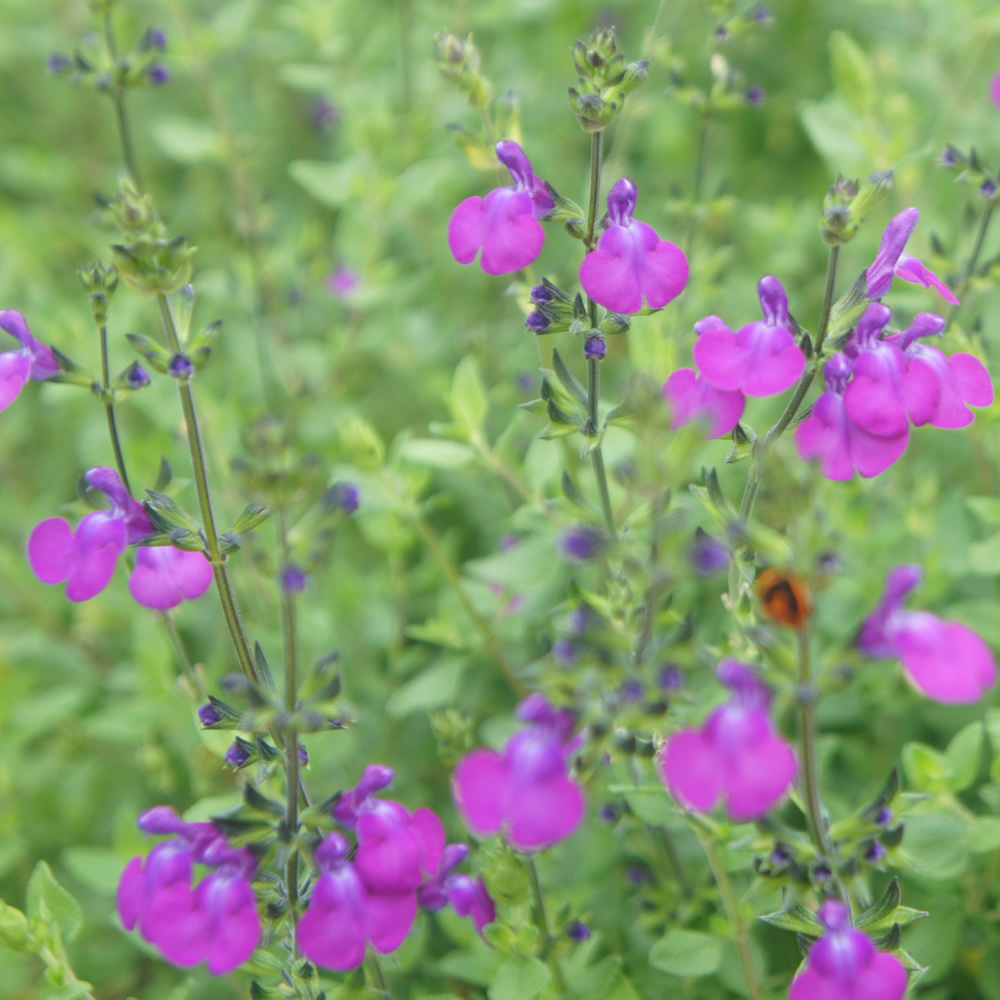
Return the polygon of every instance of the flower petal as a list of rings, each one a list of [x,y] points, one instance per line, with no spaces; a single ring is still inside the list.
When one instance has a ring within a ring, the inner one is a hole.
[[[172,963],[184,967],[199,965],[206,957],[209,940],[207,915],[198,905],[196,894],[188,885],[178,883],[156,895],[142,921],[142,932],[144,937],[159,948]]]
[[[671,737],[660,761],[661,775],[671,793],[683,805],[701,812],[708,812],[714,807],[722,793],[725,781],[725,767],[714,746],[697,730],[684,730]]]
[[[367,897],[359,878],[350,865],[344,863],[337,870],[324,873],[317,881],[313,889],[308,908],[296,927],[296,943],[304,955],[315,964],[335,971],[346,972],[360,967],[364,962],[366,946]]]
[[[842,398],[835,393],[829,392],[820,396],[814,405],[812,414],[800,424],[795,433],[795,443],[800,457],[807,461],[818,460],[825,478],[835,481],[847,481],[853,478],[855,471],[848,438],[847,421]]]
[[[156,610],[165,610],[173,608],[180,604],[182,599],[197,599],[210,587],[213,580],[212,566],[201,553],[183,551],[169,547],[144,547],[138,548],[136,555],[136,565],[130,577],[129,589],[133,599],[142,606]]]
[[[10,406],[19,395],[29,378],[31,369],[31,360],[24,351],[16,350],[0,354],[0,412]]]
[[[798,765],[792,748],[771,731],[763,739],[746,748],[732,760],[727,776],[726,787],[727,795],[726,808],[731,818],[738,822],[760,819],[786,796],[797,775]]]
[[[660,240],[652,251],[648,251],[639,257],[639,271],[643,295],[649,308],[656,309],[662,308],[679,295],[687,285],[689,274],[689,264],[684,252],[672,242]]]
[[[966,704],[978,701],[996,682],[997,668],[992,652],[985,642],[972,630],[956,622],[946,621],[926,612],[907,612],[894,636],[904,671],[919,691],[933,700],[950,704]]]
[[[403,943],[415,920],[417,911],[417,900],[415,891],[398,894],[369,894],[366,910],[367,935],[375,949],[383,954],[394,951]]]
[[[875,954],[852,985],[850,994],[853,1000],[903,1000],[908,986],[908,975],[902,963],[892,954],[880,952]]]
[[[919,260],[911,255],[902,253],[894,271],[895,275],[908,282],[920,284],[927,288],[935,288],[945,300],[957,306],[960,302],[954,294],[942,280]]]
[[[580,280],[586,294],[604,308],[620,314],[634,314],[642,310],[642,286],[636,260],[636,251],[630,231],[623,226],[610,227],[601,238],[598,249],[587,255],[580,268]]]
[[[483,236],[481,266],[486,274],[497,275],[511,273],[530,266],[540,255],[544,245],[544,230],[533,214],[534,207],[530,195],[507,188],[501,188],[490,193],[484,201],[484,209],[486,218]]]
[[[90,599],[105,589],[114,575],[119,557],[127,547],[127,528],[122,520],[102,511],[86,516],[77,527],[75,537],[78,544],[79,560],[67,584],[66,597],[73,602],[82,602]]]
[[[41,582],[51,585],[62,583],[75,572],[79,558],[79,545],[71,527],[64,518],[50,518],[37,525],[28,540],[28,557],[32,570]]]
[[[574,833],[582,820],[586,806],[582,790],[571,778],[564,774],[552,776],[542,781],[523,784],[511,798],[508,812],[510,844],[518,850],[536,850],[565,840]]]
[[[485,219],[482,197],[474,196],[462,201],[452,214],[448,228],[448,242],[452,255],[459,264],[467,265],[473,261],[482,246],[485,233]]]
[[[503,824],[509,785],[509,774],[500,757],[492,750],[480,749],[466,756],[457,766],[453,778],[453,797],[465,823],[471,830],[481,836],[488,836],[499,832]]]
[[[209,939],[207,949],[208,968],[211,974],[221,976],[233,971],[249,959],[259,943],[262,931],[256,900],[252,887],[245,879],[216,873],[203,880],[197,891],[198,903],[209,915]]]

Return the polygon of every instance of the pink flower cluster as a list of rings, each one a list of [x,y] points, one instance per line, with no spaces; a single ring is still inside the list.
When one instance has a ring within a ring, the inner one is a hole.
[[[947,357],[937,348],[919,342],[922,338],[943,332],[945,319],[929,312],[917,315],[907,331],[884,338],[883,333],[893,314],[886,306],[876,302],[868,306],[844,352],[833,356],[824,368],[827,391],[818,398],[810,415],[796,430],[795,443],[802,458],[819,460],[824,477],[833,480],[851,480],[856,469],[863,477],[877,476],[902,456],[908,444],[910,425],[955,428],[965,427],[975,419],[968,406],[989,406],[995,399],[991,378],[978,358],[960,353]]]
[[[618,314],[634,314],[645,308],[660,309],[682,292],[688,280],[688,261],[677,245],[661,240],[652,227],[633,218],[638,195],[636,186],[628,179],[620,179],[608,196],[609,221],[596,249],[585,257],[579,274],[584,290],[596,303]],[[508,141],[497,144],[496,153],[516,181],[514,186],[495,189],[484,199],[475,196],[462,202],[452,214],[448,228],[448,243],[453,256],[461,264],[470,264],[482,250],[481,265],[486,273],[496,275],[510,273],[530,266],[542,252],[545,234],[539,222],[556,207],[545,183],[534,175],[531,165],[518,143]]]
[[[41,582],[51,585],[67,582],[66,596],[70,601],[81,602],[93,598],[107,587],[115,573],[119,559],[130,545],[135,545],[155,533],[144,507],[130,497],[116,470],[100,467],[88,471],[85,477],[89,487],[104,493],[112,505],[111,510],[87,514],[74,530],[64,518],[49,518],[36,526],[28,540],[28,557],[32,570]],[[143,546],[137,549],[135,568],[130,576],[129,591],[138,604],[151,609],[165,610],[175,607],[184,599],[191,600],[199,597],[211,586],[214,571],[203,554],[173,548]]]
[[[137,824],[146,834],[172,834],[175,838],[154,848],[146,860],[136,856],[124,870],[117,892],[117,905],[123,925],[130,931],[138,926],[141,935],[175,964],[186,968],[206,962],[212,975],[223,976],[248,960],[261,939],[261,924],[251,883],[258,864],[248,851],[231,847],[223,834],[210,823],[186,823],[170,807],[160,806],[140,816]],[[216,869],[192,889],[193,867],[196,862]]]
[[[818,917],[826,931],[825,935],[810,948],[806,969],[792,982],[788,1000],[903,1000],[909,981],[905,968],[894,955],[878,951],[867,936],[853,928],[847,907],[838,900],[828,900],[819,908]]]
[[[806,367],[806,357],[796,343],[794,327],[789,318],[787,294],[778,278],[767,276],[759,281],[758,292],[764,319],[748,324],[735,333],[717,316],[708,316],[694,325],[698,337],[692,354],[701,374],[686,367],[673,373],[664,386],[663,393],[673,414],[672,427],[676,429],[695,420],[705,420],[709,425],[708,438],[720,437],[732,431],[743,414],[746,396],[765,397],[785,391],[800,379]]]
[[[734,694],[731,700],[711,714],[703,728],[682,730],[671,737],[661,752],[660,763],[661,776],[671,793],[685,806],[699,812],[709,812],[722,799],[730,817],[738,822],[760,819],[783,799],[795,780],[798,769],[794,751],[775,731],[769,717],[770,694],[751,667],[734,660],[725,660],[719,665],[717,677]]]
[[[943,620],[929,612],[902,610],[907,595],[922,581],[923,571],[917,564],[895,568],[889,575],[882,600],[863,625],[858,640],[859,648],[868,656],[879,659],[899,659],[909,680],[922,694],[936,701],[953,704],[963,704],[977,702],[996,684],[997,668],[992,651],[976,633],[960,623]]]
[[[529,726],[511,738],[501,754],[489,749],[476,750],[459,762],[453,777],[453,794],[456,805],[467,825],[476,835],[489,836],[502,832],[513,847],[521,851],[540,850],[568,838],[582,821],[586,805],[582,789],[567,773],[573,718],[568,712],[556,710],[540,695],[532,695],[520,705],[517,716]]]
[[[296,928],[297,943],[303,954],[318,966],[344,972],[360,967],[368,944],[380,953],[391,953],[401,945],[413,926],[419,903],[436,910],[450,902],[461,916],[471,916],[479,931],[496,917],[493,903],[482,880],[452,873],[468,854],[465,845],[445,845],[445,832],[439,818],[427,808],[411,812],[398,803],[372,797],[392,782],[393,770],[376,764],[367,768],[357,787],[344,795],[333,809],[333,818],[344,828],[356,834],[357,847],[351,862],[352,843],[340,832],[328,835],[314,853],[319,875],[311,893],[308,908]]]

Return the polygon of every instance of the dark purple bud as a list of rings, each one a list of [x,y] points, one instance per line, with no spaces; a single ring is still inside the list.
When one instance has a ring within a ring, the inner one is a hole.
[[[314,127],[319,130],[328,130],[340,124],[342,117],[340,108],[322,97],[318,97],[313,103],[311,117]]]
[[[746,96],[747,102],[753,106],[758,106],[764,102],[766,98],[766,91],[761,86],[753,86],[747,91]]]
[[[149,67],[148,76],[151,83],[156,86],[161,86],[169,82],[171,78],[171,71],[166,67],[161,64],[153,64]]]
[[[301,742],[298,746],[298,754],[300,765],[307,766],[310,760],[309,754],[305,746]]]
[[[777,868],[781,867],[788,863],[790,857],[780,845],[775,847],[770,856],[770,863],[772,867]]]
[[[893,820],[893,812],[887,807],[883,807],[879,812],[875,818],[875,824],[884,829],[888,829]]]
[[[187,379],[191,377],[194,371],[194,367],[190,358],[186,355],[182,353],[176,353],[171,359],[168,365],[168,371],[171,376],[178,379]]]
[[[532,302],[536,305],[541,305],[546,304],[552,301],[554,297],[548,288],[544,284],[540,284],[533,287],[530,296]]]
[[[991,180],[986,180],[980,188],[980,193],[983,198],[988,199],[993,198],[997,191],[997,185]]]
[[[627,881],[632,885],[638,887],[645,883],[648,879],[648,874],[646,869],[642,866],[635,865],[629,868],[626,873]]]
[[[589,336],[584,345],[584,355],[587,360],[596,359],[601,360],[606,356],[607,350],[606,342],[602,336],[599,335]]]
[[[327,494],[332,507],[338,508],[347,514],[353,514],[359,508],[359,488],[353,483],[336,483],[330,489]]]
[[[250,758],[249,752],[238,742],[234,742],[227,752],[225,757],[225,761],[231,768],[238,769],[244,767],[248,762]]]
[[[696,537],[689,551],[689,557],[692,565],[699,574],[706,576],[722,571],[728,567],[730,554],[728,548],[724,543],[701,531]]]
[[[530,393],[534,390],[535,384],[535,377],[532,373],[524,372],[517,376],[516,383],[519,390],[524,393]]]
[[[503,552],[508,551],[514,548],[519,544],[520,538],[519,536],[513,533],[508,533],[501,538],[498,544],[498,549]]]
[[[222,716],[218,712],[214,706],[210,704],[205,704],[199,708],[197,713],[202,726],[209,727],[218,723],[222,720]]]
[[[282,587],[286,593],[300,593],[306,588],[307,582],[307,575],[301,567],[293,564],[288,564],[284,569],[281,576],[281,583]]]
[[[575,561],[588,561],[596,557],[600,551],[603,544],[603,539],[600,533],[589,527],[581,526],[563,532],[559,537],[558,543],[562,554],[568,559]]]
[[[820,862],[813,868],[813,876],[816,882],[821,883],[828,883],[832,878],[832,871],[828,864],[824,862]]]
[[[660,689],[668,693],[676,692],[682,689],[684,685],[684,676],[679,666],[675,664],[667,664],[662,667],[660,673],[658,682]]]
[[[549,320],[544,314],[535,309],[526,319],[525,324],[527,328],[537,335],[545,333],[551,324]]]
[[[872,864],[879,864],[884,860],[887,854],[886,848],[877,840],[872,842],[865,855],[866,860]]]
[[[617,818],[617,811],[612,805],[606,804],[599,810],[599,818],[608,823],[614,822]]]
[[[149,46],[163,52],[167,45],[167,37],[162,28],[150,28],[147,35]]]
[[[618,696],[621,701],[636,703],[642,700],[644,693],[644,689],[642,683],[636,679],[625,683],[618,689]]]
[[[587,604],[582,604],[567,616],[571,632],[575,635],[579,635],[585,632],[594,621],[594,615],[591,608]]]
[[[72,67],[72,63],[70,59],[61,53],[53,53],[48,60],[48,70],[54,75],[60,75],[69,72]]]
[[[771,22],[772,16],[768,8],[761,6],[754,11],[753,17],[756,22],[760,24],[765,24]]]
[[[581,943],[587,940],[591,937],[591,930],[583,921],[576,920],[567,927],[567,934],[570,939],[576,943]]]
[[[137,390],[150,385],[151,379],[149,373],[143,368],[137,364],[132,367],[128,377],[129,388]]]
[[[577,646],[570,638],[561,638],[556,641],[552,648],[552,654],[557,663],[563,666],[570,666],[575,662],[577,655]]]
[[[714,30],[714,36],[717,41],[724,42],[729,38],[729,31],[725,26],[721,25]]]
[[[954,166],[957,162],[954,149],[951,147],[947,147],[941,155],[941,163],[946,166]]]

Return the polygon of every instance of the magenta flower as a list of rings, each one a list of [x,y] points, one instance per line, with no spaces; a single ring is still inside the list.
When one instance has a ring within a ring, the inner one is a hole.
[[[73,602],[87,601],[103,591],[114,576],[119,558],[130,545],[134,545],[153,534],[154,530],[144,507],[129,496],[117,472],[112,468],[100,467],[89,471],[85,477],[89,487],[104,493],[112,505],[111,510],[87,514],[74,530],[64,518],[50,518],[37,525],[28,540],[28,557],[32,570],[41,582],[51,585],[67,582],[66,597]],[[170,547],[140,547],[130,582],[130,592],[139,605],[157,610],[175,607],[183,599],[196,599],[207,590],[213,579],[213,569],[203,554],[178,550]]]
[[[693,352],[695,363],[705,379],[718,389],[728,391],[741,390],[746,396],[765,397],[785,391],[799,380],[806,368],[807,360],[795,341],[794,329],[789,320],[787,295],[780,281],[771,275],[760,279],[758,292],[764,319],[747,325],[734,334],[722,320],[715,316],[710,316],[695,325],[698,336]]]
[[[335,298],[345,298],[357,289],[360,283],[360,277],[357,271],[343,265],[340,265],[331,273],[327,280],[327,288]]]
[[[661,775],[671,794],[686,807],[702,813],[711,810],[723,799],[729,816],[738,822],[760,819],[784,798],[797,775],[797,762],[792,748],[776,734],[769,718],[770,695],[751,667],[734,660],[723,660],[717,674],[720,681],[733,692],[734,697],[711,715],[701,730],[689,729],[673,734],[661,753],[660,765]]]
[[[661,240],[652,226],[632,219],[637,200],[637,188],[632,181],[622,178],[614,187],[608,197],[610,224],[601,237],[597,249],[586,256],[580,271],[580,281],[587,295],[606,309],[619,314],[635,314],[642,310],[644,301],[651,310],[661,308],[678,296],[685,288],[689,274],[688,261],[682,250],[673,243]]]
[[[451,844],[444,849],[439,870],[419,888],[417,896],[420,905],[432,911],[440,910],[450,903],[459,916],[472,918],[478,932],[482,935],[483,928],[496,919],[495,905],[481,876],[475,879],[466,874],[453,874],[454,870],[465,860],[468,854],[468,847],[464,844]]]
[[[515,849],[525,851],[543,849],[569,837],[579,826],[585,810],[583,790],[567,775],[568,748],[566,744],[573,727],[572,717],[566,712],[556,710],[539,694],[524,700],[518,710],[518,717],[530,725],[510,739],[501,755],[487,748],[475,751],[461,760],[454,773],[452,787],[455,803],[467,826],[479,836],[490,836],[502,832]]]
[[[819,908],[818,917],[826,930],[825,936],[815,943],[809,951],[806,970],[792,982],[788,1000],[902,1000],[907,990],[908,978],[904,966],[894,955],[877,951],[870,939],[852,927],[849,911],[842,902],[830,899]]]
[[[94,468],[86,474],[87,486],[105,493],[112,505],[112,510],[92,513],[84,517],[74,531],[64,518],[49,518],[35,527],[28,541],[28,555],[32,570],[41,582],[51,585],[67,582],[67,598],[74,602],[86,601],[103,591],[111,581],[119,558],[130,544],[139,541],[154,532],[144,508],[129,496],[117,473],[111,468]]]
[[[943,281],[916,258],[904,252],[905,246],[919,219],[919,210],[911,207],[896,216],[889,224],[884,232],[878,255],[866,273],[867,299],[880,299],[890,292],[894,276],[929,288],[934,287],[945,300],[959,306],[959,301]]]
[[[889,573],[885,592],[879,605],[863,624],[858,640],[860,650],[874,659],[899,659],[908,678],[920,693],[935,701],[952,704],[965,704],[978,701],[996,683],[997,671],[995,659],[989,647],[975,632],[960,623],[943,620],[928,612],[902,610],[907,595],[922,581],[923,571],[919,565],[904,565]]]
[[[1000,74],[996,74],[992,79],[991,83],[990,92],[991,97],[995,105],[1000,109]]]
[[[159,807],[144,814],[137,823],[148,834],[174,833],[175,839],[154,848],[145,862],[139,857],[133,859],[122,874],[117,893],[118,910],[127,931],[139,926],[141,935],[175,964],[186,968],[206,961],[212,975],[226,975],[249,959],[261,938],[261,925],[251,881],[258,863],[246,850],[230,847],[224,835],[209,823],[185,823],[170,807]],[[191,889],[193,864],[211,865],[217,869]]]
[[[182,600],[193,600],[202,596],[212,584],[214,577],[212,565],[202,553],[186,551],[167,546],[161,547],[142,546],[136,550],[136,565],[129,579],[130,594],[137,603],[144,607],[156,610],[167,610],[178,606]]]
[[[21,344],[21,349],[0,354],[0,411],[6,409],[18,396],[29,379],[46,380],[59,371],[59,364],[51,348],[37,341],[33,336],[22,314],[13,310],[0,311],[0,327],[16,339]]]
[[[544,245],[544,231],[537,220],[553,209],[554,203],[543,181],[534,176],[529,160],[516,142],[506,141],[496,144],[497,156],[509,170],[515,182],[514,186],[495,189],[485,199],[475,196],[464,200],[452,214],[448,228],[448,243],[453,257],[463,265],[471,263],[482,249],[481,266],[490,275],[507,274],[527,267],[537,259]]]
[[[925,402],[936,398],[934,409],[924,405],[917,415],[910,406],[912,423],[919,425],[918,416],[923,417],[923,422],[939,428],[956,429],[972,424],[974,417],[968,406],[985,407],[993,404],[995,396],[990,375],[982,363],[972,355],[962,353],[946,356],[937,348],[917,342],[921,338],[942,333],[945,323],[944,319],[936,314],[925,313],[917,315],[908,331],[889,338],[888,342],[901,350],[906,361],[906,374],[904,378],[904,396],[911,400],[915,395]],[[929,379],[934,382],[935,392],[927,388]]]
[[[670,407],[672,415],[671,429],[677,429],[696,420],[702,420],[709,424],[707,438],[717,438],[730,433],[740,420],[745,408],[745,397],[741,391],[724,391],[716,388],[689,367],[674,372],[664,385],[663,395]]]
[[[356,969],[363,963],[368,942],[380,953],[391,953],[403,943],[413,924],[417,911],[417,894],[413,890],[396,893],[377,893],[369,890],[355,867],[346,859],[352,846],[343,835],[334,833],[327,836],[314,853],[320,874],[313,888],[307,910],[299,922],[296,931],[297,944],[305,956],[316,965],[342,972]]]
[[[877,435],[856,424],[848,412],[844,399],[854,368],[854,362],[846,354],[838,353],[827,362],[823,372],[829,390],[821,395],[813,406],[811,415],[800,424],[795,433],[796,448],[803,460],[819,460],[824,477],[831,480],[845,481],[853,478],[856,469],[864,478],[879,475],[900,458],[905,451],[909,440],[909,427],[906,423],[900,432],[893,435]]]

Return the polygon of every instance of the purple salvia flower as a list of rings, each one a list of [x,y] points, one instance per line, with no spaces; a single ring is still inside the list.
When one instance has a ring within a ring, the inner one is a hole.
[[[877,435],[856,424],[849,414],[844,401],[856,363],[845,354],[837,353],[827,363],[823,372],[829,390],[818,398],[809,417],[800,424],[795,433],[796,448],[803,460],[819,460],[823,475],[829,480],[844,481],[852,479],[856,469],[863,477],[873,477],[883,472],[904,454],[909,440],[909,426],[905,421],[900,431],[894,435]]]
[[[601,306],[620,314],[634,314],[641,311],[644,303],[651,309],[661,308],[678,296],[686,288],[689,272],[688,261],[682,250],[673,243],[662,240],[651,226],[633,219],[637,198],[637,188],[631,180],[621,178],[608,196],[610,224],[600,239],[597,249],[586,256],[580,271],[580,280],[586,293]]]
[[[894,277],[936,289],[948,302],[958,305],[959,301],[941,279],[916,258],[904,252],[905,246],[919,219],[919,210],[911,207],[903,211],[890,222],[883,235],[878,255],[866,274],[867,298],[871,300],[880,299],[889,293]]]
[[[717,438],[730,433],[742,417],[745,407],[745,397],[741,390],[727,391],[718,389],[692,369],[684,368],[674,372],[664,385],[663,395],[671,410],[672,416],[671,429],[677,429],[697,420],[704,421],[708,425],[707,438]]]
[[[238,742],[234,742],[229,748],[225,756],[225,763],[234,769],[239,769],[247,765],[250,759],[250,752]]]
[[[529,330],[537,335],[545,333],[551,325],[550,321],[540,310],[535,310],[530,313],[526,319],[525,324]]]
[[[399,803],[368,798],[358,816],[357,827],[358,848],[355,858],[355,867],[366,888],[373,893],[393,894],[418,889],[425,875],[439,870],[445,845],[445,832],[440,820],[431,810],[424,808],[411,813]]]
[[[738,822],[760,819],[784,798],[796,777],[797,763],[793,750],[774,730],[769,717],[769,693],[751,668],[734,660],[724,660],[718,668],[718,679],[733,692],[733,699],[714,712],[701,730],[689,729],[674,734],[663,749],[660,764],[662,778],[675,798],[689,808],[703,813],[712,810],[720,800],[724,800],[729,817]]]
[[[417,896],[415,891],[387,894],[372,893],[366,887],[354,866],[347,859],[351,844],[341,834],[330,834],[317,849],[315,857],[320,873],[311,893],[308,908],[296,927],[296,941],[303,954],[316,965],[341,972],[352,971],[363,963],[368,942],[382,954],[394,951],[403,943],[413,924],[417,910]]]
[[[870,939],[852,927],[849,911],[842,902],[830,899],[821,906],[817,915],[826,931],[825,935],[811,947],[808,957],[806,970],[793,981],[789,994],[789,1000],[890,1000],[902,1000],[907,990],[908,978],[904,966],[894,955],[877,951]]]
[[[978,701],[995,685],[997,676],[996,662],[991,650],[980,636],[966,626],[956,622],[943,620],[928,612],[902,610],[908,594],[922,581],[923,571],[919,565],[905,565],[889,573],[885,592],[879,605],[863,624],[858,641],[860,650],[874,659],[899,659],[906,675],[916,689],[930,699],[949,704],[966,704]]]
[[[531,164],[517,142],[506,141],[496,144],[496,155],[509,170],[515,182],[514,186],[495,189],[485,199],[475,196],[464,200],[453,213],[448,226],[448,244],[454,259],[463,265],[471,263],[482,249],[481,266],[490,275],[508,274],[529,266],[540,256],[544,243],[544,232],[538,220],[552,210],[554,203],[543,182],[533,174]]]
[[[150,82],[155,86],[162,86],[169,82],[172,76],[171,71],[165,65],[153,63],[148,70],[148,77]]]
[[[534,851],[550,846],[571,836],[583,819],[585,801],[582,790],[567,774],[568,738],[573,719],[569,714],[555,710],[540,696],[533,696],[522,703],[519,715],[530,722],[529,727],[510,739],[501,754],[485,748],[475,751],[459,762],[453,777],[452,790],[458,810],[471,830],[481,836],[490,836],[502,831],[511,845],[519,851]]]
[[[357,289],[360,283],[360,276],[357,271],[340,264],[327,279],[327,288],[335,298],[345,298]]]
[[[783,392],[797,382],[805,370],[807,362],[804,354],[795,342],[794,329],[789,321],[787,295],[780,281],[772,276],[766,276],[759,281],[758,292],[764,319],[745,326],[734,334],[718,316],[706,317],[694,326],[698,337],[693,352],[694,360],[703,377],[717,389],[730,392],[740,390],[747,396],[764,397]]]
[[[200,723],[204,727],[210,727],[222,721],[222,717],[215,707],[210,703],[200,706],[197,712]]]
[[[968,406],[985,407],[993,404],[995,396],[992,381],[984,365],[972,355],[961,353],[948,356],[935,347],[917,342],[923,337],[942,334],[946,320],[935,314],[923,313],[916,316],[910,328],[901,334],[888,338],[888,342],[901,350],[906,362],[906,370],[903,380],[903,394],[911,421],[918,426],[926,423],[939,428],[954,429],[972,424],[974,417]]]
[[[496,919],[495,905],[481,877],[476,879],[464,874],[453,874],[455,868],[464,862],[468,854],[468,847],[464,844],[452,844],[445,848],[438,871],[421,885],[417,894],[419,905],[433,911],[438,911],[450,903],[459,916],[472,918],[478,933],[482,934],[484,927]]]
[[[200,598],[212,585],[214,578],[213,566],[201,552],[185,551],[171,547],[152,547],[144,546],[138,548],[136,554],[136,564],[129,581],[129,591],[134,600],[143,607],[161,611],[175,608],[184,600],[194,600]]]
[[[1000,74],[996,74],[992,79],[990,89],[990,95],[995,105],[1000,109]]]
[[[367,766],[361,780],[355,788],[343,794],[332,810],[332,816],[340,825],[349,830],[356,829],[359,815],[372,794],[389,786],[394,779],[394,770],[387,766],[374,764]]]
[[[59,364],[51,349],[34,338],[22,314],[14,310],[0,311],[0,327],[16,339],[21,346],[20,350],[11,351],[0,354],[0,411],[6,409],[18,396],[29,379],[45,380],[59,372]]]
[[[580,526],[563,531],[558,538],[558,547],[564,557],[572,561],[585,562],[594,559],[600,552],[605,542],[600,532],[585,526]]]

